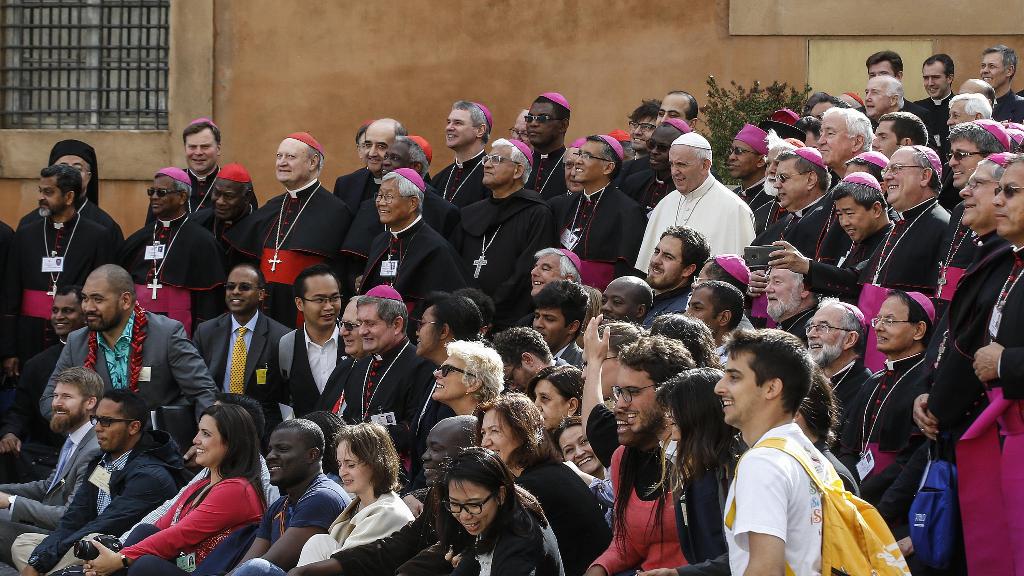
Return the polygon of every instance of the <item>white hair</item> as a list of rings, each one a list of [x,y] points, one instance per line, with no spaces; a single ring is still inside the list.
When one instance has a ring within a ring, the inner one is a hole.
[[[791,151],[797,148],[795,145],[778,136],[774,129],[770,129],[766,138],[767,146],[770,154],[777,149],[781,149],[783,151]]]
[[[965,102],[964,110],[967,115],[972,117],[980,113],[982,119],[992,119],[992,105],[984,95],[975,93],[956,94],[950,101],[949,106],[959,102]]]
[[[903,108],[905,102],[904,97],[904,91],[902,82],[898,79],[892,76],[884,75],[873,77],[874,80],[878,80],[882,83],[887,95],[891,96],[894,95],[898,96],[897,102],[898,108]]]
[[[392,180],[396,180],[398,184],[399,194],[403,197],[416,197],[418,201],[417,208],[417,214],[422,213],[423,201],[424,200],[423,193],[415,184],[397,172],[388,172],[382,179],[382,183]]]
[[[866,152],[871,150],[871,145],[874,135],[870,119],[862,113],[852,108],[844,108],[834,107],[826,110],[823,115],[823,120],[834,115],[842,115],[845,121],[847,133],[848,137],[853,137],[860,134],[864,138],[864,143],[860,152]]]
[[[531,171],[530,161],[523,152],[510,141],[504,138],[498,138],[492,145],[492,149],[499,147],[507,147],[511,149],[511,159],[515,162],[523,167],[523,173],[520,180],[525,184],[529,179]]]
[[[468,386],[472,380],[480,381],[481,388],[473,394],[477,400],[484,402],[496,399],[503,389],[504,370],[501,358],[497,351],[483,343],[478,341],[454,341],[447,344],[446,349],[449,357],[457,358],[464,363],[467,374],[462,374],[462,382]]]
[[[535,261],[543,257],[550,255],[559,256],[560,275],[564,278],[569,278],[578,283],[581,281],[580,274],[571,260],[562,252],[558,249],[552,248],[545,248],[535,253]]]

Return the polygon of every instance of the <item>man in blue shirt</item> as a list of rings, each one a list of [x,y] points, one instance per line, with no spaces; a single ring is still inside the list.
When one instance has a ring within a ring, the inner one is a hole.
[[[293,418],[278,425],[270,437],[270,450],[266,458],[271,481],[284,495],[268,507],[257,532],[255,540],[236,569],[232,572],[231,576],[282,575],[296,566],[303,546],[312,535],[326,533],[332,523],[348,504],[350,499],[337,484],[322,474],[322,456],[326,445],[321,429],[310,420]]]

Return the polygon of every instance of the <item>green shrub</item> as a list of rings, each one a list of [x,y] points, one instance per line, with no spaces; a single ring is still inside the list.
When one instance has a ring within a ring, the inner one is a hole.
[[[766,119],[775,111],[784,108],[790,108],[799,114],[807,97],[811,91],[811,87],[806,85],[799,91],[785,83],[774,82],[766,87],[755,81],[749,89],[730,81],[731,89],[720,86],[714,76],[709,76],[707,82],[708,87],[707,104],[701,107],[701,116],[706,127],[704,134],[712,145],[713,155],[713,171],[724,183],[731,183],[725,166],[733,138],[745,123],[757,124]]]

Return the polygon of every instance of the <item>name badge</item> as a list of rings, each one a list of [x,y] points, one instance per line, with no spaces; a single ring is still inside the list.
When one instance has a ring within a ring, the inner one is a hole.
[[[857,473],[861,480],[865,479],[872,471],[875,465],[873,454],[870,450],[866,450],[861,456],[861,458],[856,465]]]
[[[988,328],[989,335],[993,340],[997,337],[1001,322],[1002,316],[1002,308],[998,305],[993,308]]]
[[[41,272],[56,272],[58,273],[63,272],[63,257],[43,257],[42,259]]]
[[[151,380],[151,367],[145,366],[141,368],[139,376],[138,381],[143,382],[147,382]]]
[[[256,385],[265,385],[267,381],[267,374],[268,370],[265,368],[260,369],[256,369],[255,374],[256,372]]]
[[[371,416],[371,421],[378,424],[382,426],[397,425],[397,421],[393,412],[386,412],[388,413],[377,414]]]
[[[166,246],[162,244],[158,244],[154,245],[149,245],[145,247],[144,260],[160,260],[164,258]]]
[[[111,476],[110,472],[101,466],[97,465],[93,470],[88,479],[89,482],[109,495],[110,491],[109,485]]]
[[[194,571],[196,567],[196,558],[195,553],[191,553],[187,554],[183,554],[176,558],[176,566],[182,571],[190,573]]]
[[[396,260],[385,260],[381,262],[380,273],[381,277],[391,278],[397,276],[398,266],[399,262]]]
[[[571,250],[575,247],[579,240],[579,238],[572,230],[567,229],[562,232],[560,239],[562,245],[566,248]]]

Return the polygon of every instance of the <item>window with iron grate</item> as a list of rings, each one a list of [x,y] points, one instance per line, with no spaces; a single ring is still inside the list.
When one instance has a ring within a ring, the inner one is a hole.
[[[27,129],[167,130],[168,70],[170,36],[169,23],[170,0],[0,0],[0,102],[0,129]]]

